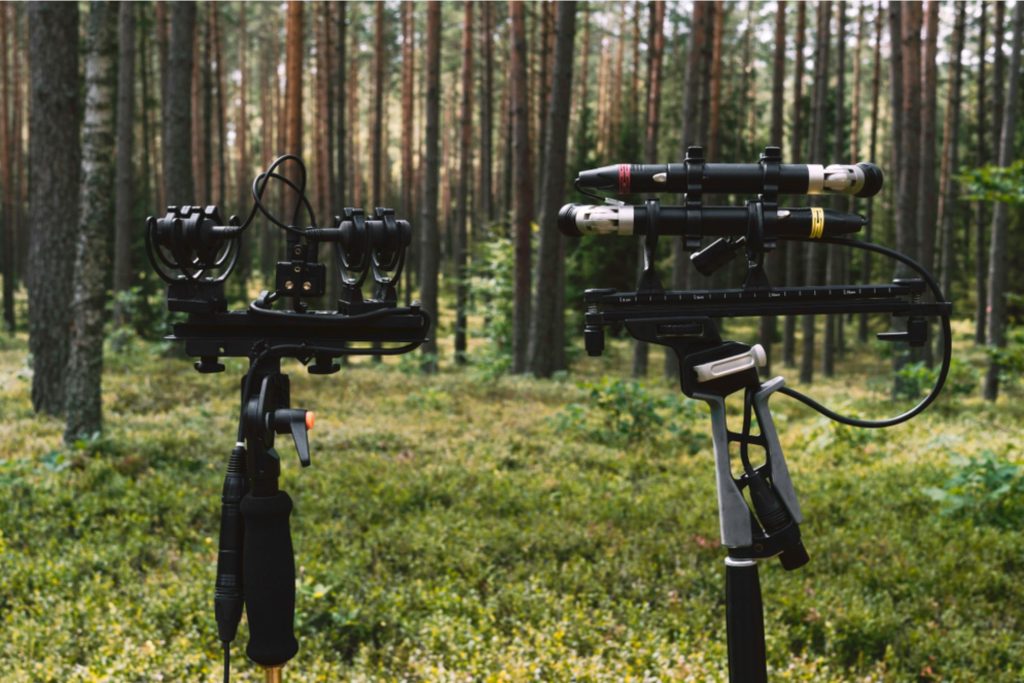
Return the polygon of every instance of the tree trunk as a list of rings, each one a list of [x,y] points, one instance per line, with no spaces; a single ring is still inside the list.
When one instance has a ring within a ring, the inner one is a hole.
[[[938,211],[941,236],[941,288],[948,300],[952,300],[952,276],[956,263],[953,251],[954,221],[957,187],[953,172],[958,168],[958,149],[957,140],[960,123],[960,115],[962,80],[962,54],[964,45],[967,3],[961,0],[957,4],[957,17],[953,35],[953,41],[951,58],[953,73],[949,93],[949,97],[944,119],[942,163]]]
[[[835,95],[835,114],[833,156],[837,159],[842,159],[846,147],[845,122],[845,1],[840,0],[836,3],[837,23],[837,77]],[[841,324],[841,315],[826,315],[824,322],[824,337],[822,341],[822,374],[827,377],[834,376],[836,349],[840,335],[838,329]],[[840,254],[836,245],[829,245],[826,250],[826,284],[835,285],[841,276]],[[836,195],[831,203],[838,210],[847,210],[849,200],[843,195]]]
[[[193,140],[191,123],[192,119],[189,107],[183,105],[181,99],[164,96],[162,103],[162,145],[164,153],[164,180],[166,189],[165,200],[170,205],[191,204],[199,200],[194,191],[192,160],[190,151]],[[165,93],[192,93],[193,59],[193,45],[195,34],[196,4],[189,2],[175,2],[170,5],[170,35]]]
[[[917,218],[921,263],[929,272],[934,270],[937,204],[936,153],[936,117],[937,79],[936,56],[937,52],[938,14],[939,8],[937,0],[929,0],[927,14],[927,36],[924,48],[922,70],[923,106],[921,120],[921,136],[919,145],[921,162],[918,190],[919,200]]]
[[[116,115],[117,134],[116,139],[116,185],[114,265],[113,279],[114,291],[125,292],[132,286],[132,276],[130,250],[132,234],[138,229],[133,217],[134,187],[133,151],[135,38],[135,3],[122,3],[119,7],[117,110]],[[124,313],[119,304],[115,301],[115,320],[118,325],[125,324]]]
[[[302,135],[302,114],[304,38],[304,4],[299,0],[289,0],[287,7],[286,28],[286,78],[284,107],[285,111],[284,121],[286,127],[284,152],[301,157],[303,152]],[[289,191],[286,195],[285,210],[285,220],[293,224],[298,223],[301,207],[297,193]],[[285,164],[282,169],[293,182],[298,182],[298,175],[294,164]]]
[[[494,78],[493,31],[493,4],[488,2],[481,5],[482,23],[481,49],[483,58],[482,91],[480,101],[480,196],[478,204],[479,216],[475,227],[478,229],[494,220],[494,203],[492,195],[493,119]]]
[[[456,209],[458,213],[454,249],[455,263],[456,313],[454,343],[455,360],[458,365],[466,363],[467,339],[468,267],[468,225],[471,220],[469,198],[471,177],[472,115],[473,61],[473,3],[467,0],[464,4],[464,29],[462,47],[462,82],[460,122],[459,181],[457,192]]]
[[[511,0],[509,4],[511,19],[511,77],[513,144],[513,230],[515,245],[513,342],[512,373],[526,372],[530,313],[531,223],[533,204],[529,141],[529,103],[527,89],[527,54],[523,3],[519,0]]]
[[[812,130],[809,156],[812,161],[819,162],[824,155],[829,56],[831,4],[828,0],[823,0],[818,4],[817,25],[817,41],[815,54],[814,99],[812,115]],[[815,319],[814,315],[803,315],[802,320],[802,353],[799,376],[802,383],[810,383],[813,379],[814,355]],[[804,251],[804,273],[806,280],[805,284],[812,284],[819,266],[815,244],[806,244]]]
[[[881,75],[881,40],[883,25],[883,16],[880,0],[876,4],[875,29],[875,41],[873,63],[871,119],[869,149],[869,158],[872,162],[876,161],[879,104]],[[867,208],[867,222],[864,239],[868,242],[873,242],[873,225],[875,198],[869,198]],[[865,283],[871,282],[872,260],[870,251],[865,250],[863,255],[861,280]],[[862,313],[859,318],[858,329],[858,338],[861,343],[866,343],[868,339],[868,313]]]
[[[160,170],[157,189],[158,197],[156,210],[162,210],[168,203],[168,187],[165,158],[168,151],[167,142],[163,136],[166,126],[164,115],[169,105],[166,94],[168,86],[169,62],[169,32],[167,10],[167,3],[162,0],[156,0],[154,7],[156,27],[157,50],[159,74],[159,98],[161,134],[160,139],[161,143],[158,149],[160,156]],[[176,106],[180,107],[182,102],[178,101]],[[154,156],[154,164],[158,163]],[[194,7],[193,9],[193,24],[194,22]]]
[[[30,254],[26,280],[29,297],[29,349],[33,364],[32,399],[34,410],[56,415],[63,411],[70,330],[72,281],[66,274],[73,272],[75,253],[67,246],[74,243],[78,217],[80,158],[79,134],[78,7],[76,3],[33,2],[28,5],[30,85],[29,189]]]
[[[987,301],[987,287],[986,278],[988,270],[986,254],[987,213],[985,203],[979,200],[976,205],[975,274],[976,296],[975,323],[975,345],[984,344],[986,339],[988,306]],[[977,107],[977,165],[981,166],[988,162],[989,156],[988,148],[985,140],[985,132],[988,126],[988,112],[985,74],[986,58],[986,29],[987,25],[985,13],[986,3],[979,3],[980,9],[979,23],[980,27],[978,51],[979,59]],[[1001,120],[995,119],[997,125],[1001,125]],[[1001,37],[997,37],[997,41],[1001,44]],[[1000,58],[997,54],[997,65]],[[997,36],[1001,30],[996,30]]]
[[[64,440],[68,444],[99,432],[101,428],[101,378],[103,362],[103,328],[106,297],[106,275],[109,269],[108,230],[114,219],[114,149],[115,99],[117,83],[117,4],[99,1],[91,3],[88,21],[85,74],[85,106],[83,127],[80,207],[74,264],[71,331],[69,350],[65,404],[67,419]]]
[[[535,293],[529,337],[529,370],[539,377],[550,377],[554,371],[560,369],[554,345],[561,336],[560,328],[564,327],[564,310],[558,306],[559,298],[556,293],[562,265],[562,238],[557,228],[557,215],[565,197],[568,127],[570,107],[576,6],[576,2],[559,2],[557,6],[556,39],[552,77],[552,96],[548,107],[546,127],[548,131],[544,157],[540,221],[540,238]]]
[[[801,144],[803,137],[803,108],[804,52],[806,28],[806,2],[797,2],[797,21],[794,75],[791,152],[791,163],[799,163],[803,158],[801,154]],[[787,315],[784,320],[783,331],[783,362],[786,367],[796,367],[796,329],[797,315]],[[799,286],[802,282],[800,276],[801,244],[791,242],[785,246],[786,258],[786,271],[785,282],[787,286]]]
[[[921,42],[922,8],[920,0],[911,0],[900,5],[901,15],[903,70],[903,84],[901,126],[903,130],[899,182],[897,236],[897,250],[915,259],[919,258],[920,243],[918,239],[917,218],[917,209],[919,201],[918,178],[922,172],[921,163]],[[897,272],[904,272],[901,266]]]
[[[693,5],[692,21],[686,60],[686,81],[683,100],[683,115],[680,154],[680,158],[684,158],[688,147],[701,144],[699,133],[699,113],[704,69],[702,63],[707,36],[708,12],[712,5],[705,2],[698,2]],[[671,289],[680,290],[686,288],[689,260],[681,237],[672,238],[672,260]],[[675,353],[669,350],[665,355],[665,377],[671,381],[676,381],[679,376],[679,362]]]
[[[249,144],[249,125],[247,107],[248,64],[247,59],[247,5],[243,2],[239,7],[237,44],[238,52],[238,100],[235,145],[238,151],[237,158],[235,190],[236,194],[236,208],[234,212],[243,218],[251,202],[251,187],[252,175]],[[241,240],[239,260],[240,274],[244,283],[248,280],[253,262],[251,249],[252,241]]]
[[[722,45],[724,28],[725,8],[722,0],[714,0],[713,30],[711,47],[710,78],[709,84],[710,110],[708,123],[707,150],[707,158],[711,161],[719,161],[721,104],[722,80]]]
[[[785,69],[785,19],[786,9],[784,0],[779,0],[776,4],[775,45],[773,64],[770,144],[782,148],[784,123],[783,104]],[[771,377],[771,347],[778,333],[776,316],[763,316],[760,320],[760,341],[766,352],[767,362],[762,371],[763,376]],[[781,239],[775,253],[770,255],[767,264],[769,280],[776,286],[780,285],[784,272],[785,243]]]
[[[414,143],[414,99],[415,73],[414,34],[414,3],[402,3],[401,8],[402,40],[402,150],[401,154],[402,176],[401,196],[402,208],[402,216],[410,220],[414,217],[413,190],[415,181],[413,161]],[[411,303],[414,285],[413,276],[419,255],[418,244],[414,241],[410,246],[406,261],[404,294],[407,306]]]
[[[550,40],[555,30],[554,3],[549,0],[543,0],[535,5],[540,8],[541,38],[539,42],[538,60],[539,66],[538,84],[535,89],[537,93],[536,124],[535,128],[536,134],[532,139],[536,156],[535,186],[533,195],[536,202],[534,213],[539,216],[544,189],[542,184],[545,160],[543,155],[546,148],[547,122],[547,113],[551,93],[550,58],[552,48]]]
[[[439,238],[437,220],[439,164],[438,151],[440,92],[440,3],[428,3],[427,8],[427,42],[426,69],[427,87],[425,107],[426,126],[425,133],[423,208],[421,236],[420,268],[421,300],[423,308],[432,318],[435,331],[422,346],[424,356],[423,369],[427,372],[437,372],[437,353],[436,332],[438,320],[438,302]]]
[[[1007,202],[997,202],[994,211],[989,263],[988,299],[990,308],[988,317],[987,344],[992,351],[1004,348],[1006,344],[1005,328],[1006,318],[1007,240],[1009,218]],[[1017,122],[1017,112],[1021,75],[1022,32],[1024,32],[1024,3],[1018,1],[1014,7],[1013,34],[1007,98],[1004,106],[998,160],[998,165],[1005,168],[1014,161],[1014,140]],[[998,351],[989,354],[989,363],[985,379],[984,395],[987,400],[993,401],[998,397],[999,377],[1001,367]]]
[[[372,126],[372,191],[371,200],[375,206],[384,206],[384,198],[382,194],[382,153],[383,119],[384,56],[384,2],[376,3],[375,26],[374,73],[374,114]]]
[[[339,2],[338,6],[336,47],[337,73],[335,109],[336,114],[335,133],[336,138],[335,149],[337,159],[336,163],[337,167],[333,192],[334,206],[339,210],[344,207],[347,200],[346,183],[348,178],[346,166],[348,162],[347,154],[346,85],[347,63],[346,59],[347,9],[348,2]],[[409,207],[404,216],[411,220],[411,207]]]
[[[226,161],[226,114],[225,91],[226,93],[222,44],[222,37],[220,27],[220,4],[211,2],[210,11],[210,22],[213,64],[212,78],[215,89],[215,99],[214,106],[216,117],[217,139],[216,149],[215,180],[211,187],[211,193],[214,203],[222,205],[229,200],[227,193],[228,169]]]
[[[12,142],[10,133],[8,104],[11,98],[8,70],[8,35],[10,31],[7,20],[8,8],[6,4],[0,7],[0,88],[0,159],[0,229],[2,229],[3,242],[0,246],[0,268],[3,280],[3,317],[8,331],[13,333],[15,326],[14,299],[14,281],[16,245],[16,235],[14,221],[14,197],[11,173],[11,154]]]
[[[646,163],[657,163],[657,148],[660,108],[662,55],[664,47],[664,2],[660,0],[650,0],[649,4],[650,20],[649,24],[647,64],[647,84],[644,127],[645,135],[644,156]],[[633,377],[640,378],[646,377],[648,368],[649,343],[637,340],[634,344],[634,349],[632,373]],[[638,239],[638,273],[643,271],[643,241]],[[639,64],[634,65],[634,85],[639,81]],[[635,92],[631,100],[637,100],[638,96]],[[635,6],[638,10],[641,6],[638,2]],[[640,19],[639,14],[636,18],[637,25]]]

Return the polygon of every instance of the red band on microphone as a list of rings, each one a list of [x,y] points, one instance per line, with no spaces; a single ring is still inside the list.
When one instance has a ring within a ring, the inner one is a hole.
[[[619,194],[628,194],[630,191],[630,164],[620,164],[618,176],[619,182]]]

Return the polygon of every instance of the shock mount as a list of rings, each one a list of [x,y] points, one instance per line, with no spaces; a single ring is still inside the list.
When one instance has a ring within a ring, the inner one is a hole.
[[[167,339],[183,342],[186,354],[198,358],[194,368],[204,374],[224,371],[223,357],[247,357],[250,366],[240,382],[240,407],[237,439],[229,457],[222,495],[221,521],[214,601],[218,635],[224,649],[224,681],[229,679],[230,651],[244,607],[249,625],[248,657],[264,667],[267,682],[281,681],[281,668],[299,651],[294,633],[295,565],[289,518],[293,506],[290,496],[279,488],[280,456],[275,447],[276,435],[290,435],[303,468],[311,464],[308,431],[314,427],[314,412],[292,407],[289,377],[281,371],[281,359],[296,358],[313,375],[328,375],[340,371],[339,358],[358,355],[397,355],[417,349],[427,338],[431,319],[417,304],[398,306],[397,288],[413,233],[408,221],[396,217],[393,209],[377,208],[368,216],[361,208],[347,208],[327,227],[320,227],[305,193],[306,173],[300,158],[287,154],[274,161],[252,184],[253,207],[246,219],[223,221],[217,206],[170,206],[163,217],[149,217],[146,226],[147,253],[155,271],[167,284],[167,309],[188,314]],[[274,289],[265,290],[243,310],[228,310],[225,281],[238,261],[241,239],[258,214],[286,233],[285,257],[276,263]],[[322,244],[334,248],[340,294],[330,310],[311,310],[309,302],[328,293],[328,267],[317,259]],[[263,198],[272,179],[290,192],[295,207],[286,222],[269,210]],[[372,294],[364,299],[363,286],[368,276],[372,277]],[[287,163],[295,169],[289,176],[282,169]]]

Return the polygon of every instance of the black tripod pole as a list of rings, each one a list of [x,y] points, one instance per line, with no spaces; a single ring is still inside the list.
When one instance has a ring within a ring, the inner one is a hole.
[[[729,676],[730,683],[767,683],[767,670],[762,598],[760,588],[757,560],[727,557],[725,561],[726,567],[726,610]]]

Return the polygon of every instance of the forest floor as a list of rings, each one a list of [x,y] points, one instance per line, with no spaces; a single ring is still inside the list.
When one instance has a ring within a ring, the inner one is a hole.
[[[283,487],[296,502],[292,525],[298,565],[297,633],[301,650],[284,672],[287,681],[725,681],[724,579],[706,411],[657,379],[641,385],[599,378],[627,376],[628,346],[617,341],[606,359],[578,359],[571,375],[553,380],[490,376],[477,367],[421,377],[412,361],[357,362],[334,377],[313,377],[291,366],[293,404],[317,410],[310,469],[302,468],[282,436]],[[136,341],[107,359],[104,400],[106,434],[67,450],[61,444],[62,422],[31,413],[25,339],[0,341],[0,670],[5,681],[219,681],[220,655],[212,608],[222,471],[234,438],[240,361],[220,375],[199,375],[161,345]],[[812,562],[793,573],[767,561],[761,571],[771,678],[775,681],[1019,681],[1024,679],[1024,491],[1020,429],[1024,414],[1019,387],[992,406],[964,388],[908,424],[874,431],[838,427],[793,401],[773,399],[773,410],[806,520],[801,530]],[[866,409],[882,391],[852,371],[877,354],[868,350],[845,361],[837,378],[816,382],[813,395],[854,410]],[[234,647],[234,681],[263,680],[244,655],[245,622]],[[964,323],[958,326],[957,357],[981,362]],[[969,363],[960,364],[960,381],[972,376]]]

